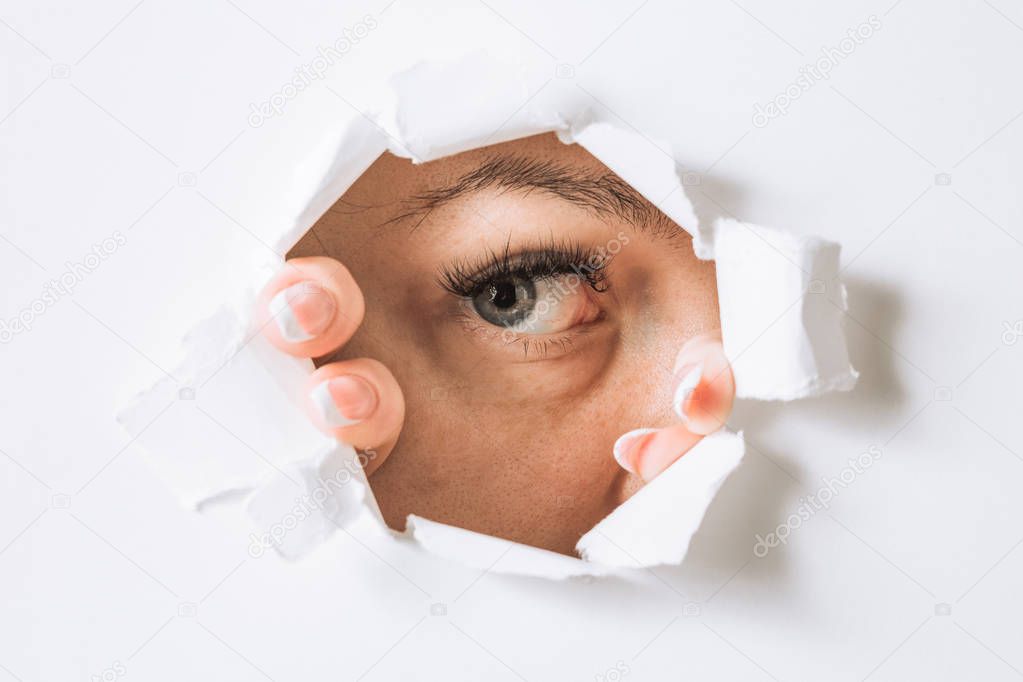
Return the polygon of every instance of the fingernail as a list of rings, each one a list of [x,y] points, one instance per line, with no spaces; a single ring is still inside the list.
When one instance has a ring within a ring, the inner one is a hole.
[[[672,407],[677,416],[685,422],[688,418],[685,409],[686,402],[699,385],[702,378],[703,370],[703,365],[695,365],[684,371],[680,378],[673,396]]]
[[[619,437],[616,441],[613,447],[613,454],[615,459],[623,469],[632,473],[638,473],[635,464],[636,458],[635,456],[640,450],[641,441],[645,441],[650,434],[655,433],[658,429],[648,428],[640,428],[628,432]]]
[[[371,415],[376,408],[377,400],[375,391],[365,379],[354,375],[343,375],[323,382],[313,388],[310,394],[312,401],[326,424],[332,427],[344,427],[359,423]]]
[[[282,337],[289,342],[296,343],[309,340],[321,333],[328,327],[335,315],[335,304],[333,296],[315,282],[304,281],[292,285],[275,295],[269,302],[269,310],[277,324]]]

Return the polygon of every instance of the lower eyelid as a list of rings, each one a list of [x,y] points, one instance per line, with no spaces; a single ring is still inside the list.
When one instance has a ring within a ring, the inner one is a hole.
[[[549,339],[524,338],[519,340],[523,347],[523,351],[524,359],[529,359],[530,346],[535,354],[539,353],[539,357],[534,359],[544,359],[549,353],[551,348],[555,346],[560,346],[560,350],[564,353],[569,351],[574,339],[570,336],[565,336],[561,338]]]
[[[453,320],[460,324],[465,331],[483,342],[495,346],[499,352],[508,352],[512,362],[526,362],[547,359],[552,351],[558,351],[560,356],[571,352],[574,344],[582,337],[592,331],[592,325],[604,318],[602,313],[594,321],[575,326],[570,331],[546,335],[542,334],[524,334],[498,328],[479,319],[472,311],[470,299],[461,299],[459,309],[453,316]]]

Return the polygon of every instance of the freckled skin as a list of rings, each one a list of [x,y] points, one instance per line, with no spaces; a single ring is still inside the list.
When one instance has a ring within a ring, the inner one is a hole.
[[[614,439],[631,428],[671,426],[672,364],[686,338],[719,328],[714,264],[696,260],[685,232],[670,240],[656,239],[621,221],[602,218],[544,193],[490,190],[457,199],[431,212],[416,228],[417,218],[387,223],[402,212],[404,199],[462,176],[498,150],[600,170],[604,167],[581,147],[562,145],[553,135],[542,135],[469,152],[419,166],[389,155],[379,158],[288,256],[330,256],[347,265],[365,296],[365,319],[352,339],[339,351],[320,362],[369,356],[383,362],[398,380],[406,401],[406,419],[395,448],[370,479],[388,525],[401,530],[409,513],[571,555],[577,539],[643,484],[618,466],[612,457]],[[592,295],[602,317],[547,356],[523,354],[522,346],[482,337],[455,317],[455,298],[436,283],[439,269],[456,258],[477,258],[510,245],[536,244],[564,238],[590,246],[617,244],[618,251],[608,268],[608,292]]]

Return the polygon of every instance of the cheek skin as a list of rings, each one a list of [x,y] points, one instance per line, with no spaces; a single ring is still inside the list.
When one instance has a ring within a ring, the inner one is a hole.
[[[414,512],[435,520],[570,554],[577,539],[619,503],[625,478],[604,447],[583,448],[586,443],[604,443],[609,448],[616,435],[596,417],[594,407],[582,406],[561,412],[560,418],[545,409],[521,411],[512,422],[504,409],[475,409],[470,405],[452,401],[438,413],[416,413],[408,420],[399,445],[370,481],[389,524],[402,529],[406,515]]]

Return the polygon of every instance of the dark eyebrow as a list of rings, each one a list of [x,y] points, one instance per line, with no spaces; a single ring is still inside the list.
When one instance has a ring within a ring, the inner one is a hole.
[[[638,192],[610,170],[601,171],[564,165],[549,161],[514,155],[502,155],[492,157],[473,170],[460,177],[450,184],[415,195],[409,199],[409,209],[393,220],[421,215],[416,228],[429,212],[462,196],[490,189],[528,193],[541,192],[575,205],[602,218],[617,218],[644,230],[653,230],[666,236],[685,232]]]

